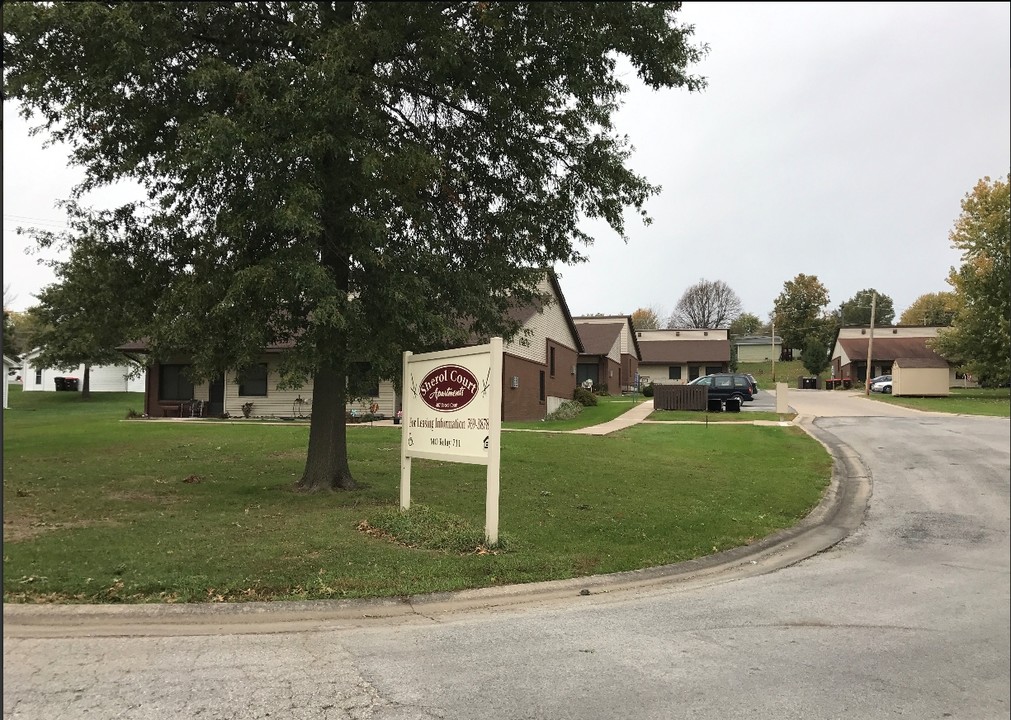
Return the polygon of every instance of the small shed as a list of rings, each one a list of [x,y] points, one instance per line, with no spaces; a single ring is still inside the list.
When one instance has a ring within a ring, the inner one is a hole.
[[[946,396],[950,394],[949,387],[949,367],[947,362],[940,358],[895,358],[892,367],[892,394],[896,396]]]

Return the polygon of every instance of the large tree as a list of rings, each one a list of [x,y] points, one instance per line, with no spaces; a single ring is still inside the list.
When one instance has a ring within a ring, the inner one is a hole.
[[[806,346],[808,338],[813,335],[824,338],[827,326],[833,323],[832,317],[823,311],[829,303],[829,292],[816,276],[801,273],[791,280],[785,282],[783,290],[775,301],[773,314],[776,334],[782,337],[785,348],[802,349]]]
[[[742,304],[739,297],[728,284],[721,280],[713,281],[703,279],[684,291],[668,321],[668,328],[726,328],[742,312]]]
[[[678,24],[679,3],[381,3],[347,2],[70,3],[4,4],[4,93],[38,115],[54,138],[71,142],[73,160],[87,172],[81,190],[126,178],[142,183],[153,201],[146,217],[150,243],[171,278],[156,288],[146,333],[154,357],[187,352],[199,377],[256,362],[267,345],[287,346],[279,368],[286,385],[313,380],[313,409],[306,465],[298,486],[306,490],[355,487],[347,459],[344,407],[352,374],[366,382],[399,376],[401,352],[518,330],[508,311],[513,305],[537,301],[538,268],[581,261],[582,217],[601,218],[624,238],[623,210],[631,206],[645,219],[643,203],[659,189],[625,167],[631,148],[610,122],[626,88],[618,65],[624,58],[648,87],[702,89],[704,80],[687,72],[706,50],[689,43],[693,28]]]
[[[892,298],[873,289],[874,288],[859,290],[852,298],[841,303],[838,312],[838,321],[841,326],[870,326],[872,303],[874,307],[874,322],[875,326],[891,325],[895,317],[894,305]]]
[[[940,292],[923,294],[914,300],[903,312],[899,320],[899,325],[944,326],[951,325],[957,312],[958,306],[958,300],[956,294],[952,292],[942,291]]]
[[[169,282],[171,278],[155,256],[144,256],[148,244],[136,240],[143,237],[136,226],[132,209],[128,208],[116,213],[88,213],[68,202],[71,230],[59,234],[34,230],[33,235],[40,246],[58,249],[66,259],[49,261],[57,281],[45,287],[37,294],[39,302],[27,311],[37,331],[32,344],[41,350],[34,361],[38,367],[74,368],[84,365],[81,393],[84,400],[90,396],[90,370],[93,365],[120,364],[124,357],[116,348],[137,334],[150,310],[150,288]]]
[[[962,264],[958,269],[952,268],[948,279],[958,299],[956,313],[950,330],[941,333],[934,346],[943,355],[960,364],[969,372],[987,383],[1007,383],[1011,377],[1011,228],[1011,174],[1003,179],[984,178],[961,200],[962,211],[949,236],[954,247],[962,251]]]

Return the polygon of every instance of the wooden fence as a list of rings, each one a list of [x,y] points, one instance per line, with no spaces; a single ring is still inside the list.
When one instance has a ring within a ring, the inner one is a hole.
[[[654,384],[654,409],[661,410],[694,410],[703,411],[707,410],[708,396],[708,387],[701,385]]]

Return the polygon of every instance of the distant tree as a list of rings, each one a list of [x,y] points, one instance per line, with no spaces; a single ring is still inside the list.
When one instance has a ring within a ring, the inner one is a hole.
[[[816,376],[825,371],[831,364],[828,347],[821,335],[818,334],[809,336],[803,348],[802,359],[803,364],[810,374]]]
[[[42,231],[32,233],[41,247],[57,247],[70,253],[68,259],[49,262],[58,281],[38,292],[39,304],[29,309],[28,313],[38,330],[33,343],[41,350],[35,360],[37,366],[69,369],[84,365],[81,393],[84,399],[90,398],[90,375],[92,365],[121,364],[124,356],[115,348],[135,336],[150,311],[148,289],[168,281],[167,272],[160,270],[155,258],[142,258],[128,240],[129,235],[116,236],[117,218],[113,213],[90,215],[72,206],[71,231],[58,234]]]
[[[741,314],[729,324],[728,330],[730,337],[738,337],[759,334],[763,328],[763,324],[759,317],[753,314],[745,312]]]
[[[993,181],[988,177],[982,178],[961,203],[962,212],[949,236],[954,247],[962,251],[962,264],[958,269],[952,268],[948,279],[957,297],[957,311],[950,330],[943,331],[934,343],[934,348],[985,383],[1007,383],[1011,378],[1011,195],[1009,189],[1011,178],[1010,173],[1006,178]]]
[[[14,311],[9,314],[12,327],[13,348],[16,353],[23,354],[37,348],[39,344],[38,339],[44,328],[33,314],[26,311],[20,312]],[[10,353],[5,350],[10,358]]]
[[[725,328],[740,315],[743,306],[739,297],[723,280],[711,281],[703,279],[683,292],[668,322],[668,328]]]
[[[958,305],[958,298],[955,293],[946,291],[928,293],[920,296],[900,315],[899,325],[939,326],[944,327],[951,325],[957,313]]]
[[[841,303],[838,312],[838,318],[841,326],[869,326],[871,319],[871,310],[872,300],[874,300],[874,318],[875,326],[882,326],[891,325],[895,317],[894,307],[892,298],[871,288],[858,291],[852,298]]]
[[[370,380],[399,377],[403,349],[429,350],[495,334],[512,337],[520,328],[510,309],[540,300],[538,269],[584,260],[578,248],[592,239],[579,227],[583,218],[600,219],[624,238],[627,208],[646,221],[645,202],[660,190],[626,166],[632,149],[611,121],[627,89],[622,62],[648,87],[702,89],[706,81],[688,71],[707,51],[690,43],[694,27],[680,22],[680,3],[412,3],[323,2],[35,3],[4,3],[4,96],[40,119],[56,140],[67,141],[86,176],[82,190],[127,178],[143,184],[152,200],[150,246],[170,273],[167,283],[146,288],[155,301],[146,334],[154,358],[185,353],[199,378],[256,362],[267,345],[285,345],[278,359],[282,384],[291,387],[312,379],[314,398],[305,467],[295,486],[305,491],[355,488],[348,458],[344,406],[356,390],[347,381],[356,363],[368,363]]]
[[[815,275],[798,274],[794,279],[784,283],[784,289],[775,301],[774,308],[775,328],[776,334],[782,337],[784,347],[803,349],[811,335],[824,336],[826,328],[824,309],[829,303],[828,291]]]
[[[660,320],[658,312],[653,308],[642,307],[634,311],[631,315],[633,327],[637,330],[655,330],[660,328]]]

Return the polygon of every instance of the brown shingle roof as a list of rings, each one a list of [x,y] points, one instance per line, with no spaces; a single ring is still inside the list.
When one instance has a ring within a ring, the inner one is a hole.
[[[607,355],[619,338],[624,325],[620,323],[589,323],[576,321],[575,325],[581,342],[584,348],[584,354],[593,355]]]
[[[670,341],[658,341],[640,342],[639,346],[641,351],[642,358],[641,362],[645,364],[683,363],[704,362],[727,363],[730,359],[730,344],[728,340],[674,340]]]
[[[893,365],[903,368],[948,368],[948,363],[940,357],[928,358],[896,358]]]
[[[873,361],[893,361],[899,358],[909,359],[913,358],[936,359],[944,363],[944,359],[926,345],[928,338],[922,337],[874,337],[872,349]],[[851,361],[865,361],[867,356],[868,338],[840,338],[838,342]]]

